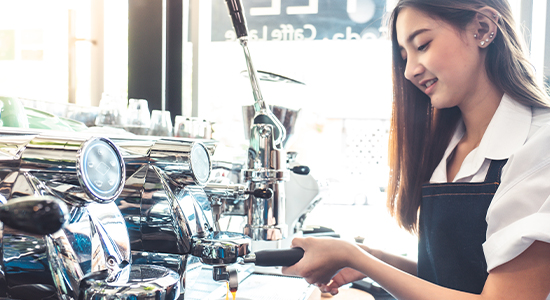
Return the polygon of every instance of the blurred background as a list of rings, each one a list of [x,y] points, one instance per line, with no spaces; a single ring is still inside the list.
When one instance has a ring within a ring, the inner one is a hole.
[[[97,110],[101,100],[106,94],[147,100],[150,109],[170,111],[172,119],[178,115],[212,122],[212,138],[219,141],[216,157],[231,161],[244,161],[248,144],[244,132],[242,106],[254,103],[245,68],[245,60],[230,23],[224,0],[0,0],[0,96],[18,97],[52,114],[67,116],[68,109]],[[416,257],[416,238],[398,228],[387,212],[385,205],[385,190],[388,178],[387,155],[388,132],[392,98],[391,85],[391,45],[386,36],[385,17],[395,4],[396,0],[243,0],[251,39],[249,46],[256,69],[260,71],[262,92],[268,103],[300,111],[295,131],[287,145],[288,150],[298,152],[297,161],[310,167],[315,178],[330,188],[304,223],[332,228],[344,238],[363,238],[365,243],[394,253]],[[550,21],[547,17],[550,7],[547,0],[509,0],[520,29],[523,33],[540,81],[545,82],[550,72]]]

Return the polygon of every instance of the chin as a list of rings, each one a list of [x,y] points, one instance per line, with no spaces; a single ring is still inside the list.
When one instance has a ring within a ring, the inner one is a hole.
[[[452,104],[448,99],[442,99],[435,97],[430,97],[431,106],[437,109],[442,109],[455,107],[457,105]]]

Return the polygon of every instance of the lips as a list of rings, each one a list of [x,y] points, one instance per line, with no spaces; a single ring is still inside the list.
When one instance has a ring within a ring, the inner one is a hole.
[[[428,88],[438,81],[437,79],[432,79],[425,83],[426,88]]]
[[[428,94],[433,90],[434,84],[438,82],[438,79],[436,78],[433,79],[425,80],[419,83],[419,85],[425,87],[424,93]]]

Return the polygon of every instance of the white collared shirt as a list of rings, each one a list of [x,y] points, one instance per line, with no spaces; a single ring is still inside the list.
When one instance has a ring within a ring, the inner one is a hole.
[[[489,207],[486,219],[488,226],[486,239],[483,248],[489,271],[515,258],[530,246],[534,241],[538,240],[550,243],[550,109],[532,108],[518,103],[505,94],[490,123],[478,147],[470,152],[464,160],[453,182],[484,182],[491,160],[509,159],[501,175],[501,183]],[[464,124],[462,123],[457,127],[443,158],[432,175],[429,183],[440,183],[447,182],[447,160],[464,134]]]

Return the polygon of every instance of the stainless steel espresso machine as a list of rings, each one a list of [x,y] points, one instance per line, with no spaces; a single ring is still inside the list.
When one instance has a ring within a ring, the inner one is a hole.
[[[51,197],[66,204],[68,208],[68,219],[61,230],[40,236],[8,227],[4,230],[0,266],[6,284],[0,286],[0,296],[12,299],[184,299],[187,290],[204,264],[212,266],[212,278],[217,281],[227,281],[231,289],[236,290],[239,282],[234,264],[245,259],[260,264],[292,264],[301,258],[270,261],[270,256],[250,257],[250,237],[240,233],[215,230],[216,195],[233,193],[236,199],[269,199],[274,197],[273,186],[255,185],[256,190],[249,190],[241,186],[236,192],[233,187],[206,188],[211,170],[211,154],[215,149],[215,143],[210,140],[176,139],[155,137],[93,137],[81,132],[77,135],[64,132],[26,130],[3,128],[0,132],[0,194],[9,204],[22,197],[35,196]],[[266,237],[270,230],[246,230],[250,234],[257,232]],[[279,239],[285,232],[276,231]]]
[[[130,241],[124,218],[114,202],[124,189],[126,178],[126,169],[122,154],[112,141],[105,138],[44,131],[40,132],[3,128],[0,134],[0,195],[10,204],[28,197],[48,197],[66,204],[68,208],[68,219],[60,230],[41,235],[33,234],[18,226],[4,227],[2,239],[2,258],[0,265],[3,281],[0,291],[0,296],[12,299],[114,299],[144,299],[156,295],[157,299],[173,300],[180,296],[180,276],[175,272],[162,266],[132,263]],[[14,210],[11,214],[18,215],[22,212]]]
[[[1,128],[0,133],[0,194],[9,204],[23,197],[50,197],[66,205],[68,217],[59,231],[36,234],[17,226],[3,228],[0,268],[0,298],[25,300],[50,299],[76,300],[139,299],[184,299],[187,291],[191,288],[203,265],[210,265],[212,280],[227,281],[230,289],[237,289],[239,282],[235,265],[242,262],[265,266],[291,266],[303,256],[302,249],[251,253],[252,240],[272,243],[274,250],[292,232],[286,222],[287,182],[292,176],[287,164],[288,157],[284,149],[286,130],[263,99],[247,45],[247,31],[240,1],[227,0],[227,5],[245,55],[254,97],[254,113],[250,123],[250,141],[247,162],[240,165],[238,182],[229,184],[210,181],[213,168],[218,168],[224,163],[211,161],[216,147],[215,141],[194,139],[112,135],[98,137],[86,132],[73,133],[39,130]],[[229,215],[247,217],[241,232],[221,231],[219,219]],[[306,206],[317,196],[314,191]]]
[[[300,231],[305,217],[321,199],[323,189],[309,173],[309,168],[298,164],[296,160],[296,153],[287,153],[285,147],[300,112],[276,105],[268,105],[264,99],[260,89],[259,77],[254,67],[248,47],[248,31],[242,5],[240,0],[226,0],[229,12],[238,40],[244,51],[248,75],[251,84],[254,101],[253,105],[243,107],[243,122],[245,126],[245,135],[249,140],[248,156],[246,163],[214,161],[213,170],[224,170],[228,180],[214,177],[205,188],[206,193],[216,195],[218,206],[216,220],[223,216],[246,216],[246,224],[243,232],[251,237],[253,250],[288,248],[293,235]],[[225,197],[220,190],[243,189],[239,184],[244,185],[244,190],[267,189],[273,191],[273,197],[257,197],[253,195],[245,199],[239,199],[233,195]],[[230,185],[224,186],[217,182],[227,182],[236,183],[232,188]]]

